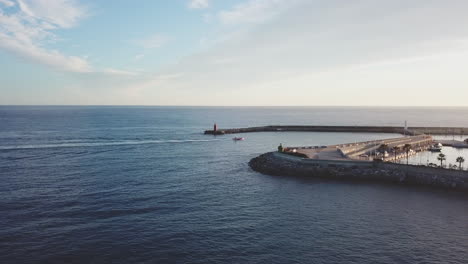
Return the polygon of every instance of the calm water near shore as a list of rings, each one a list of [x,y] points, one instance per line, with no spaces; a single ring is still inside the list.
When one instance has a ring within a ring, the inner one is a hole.
[[[195,107],[38,107],[0,106],[0,232],[0,263],[136,263],[459,263],[465,263],[468,258],[468,195],[424,188],[373,184],[360,184],[262,175],[252,171],[246,163],[253,157],[276,148],[279,143],[286,145],[321,145],[354,142],[400,136],[393,134],[280,132],[243,134],[245,141],[232,142],[233,136],[209,136],[201,134],[215,123],[224,128],[267,125],[403,125],[406,119],[410,126],[468,126],[468,108],[371,108],[307,107],[301,108]],[[461,154],[468,161],[468,151],[443,148],[449,163]],[[411,163],[425,163],[434,156],[419,156],[411,157]]]

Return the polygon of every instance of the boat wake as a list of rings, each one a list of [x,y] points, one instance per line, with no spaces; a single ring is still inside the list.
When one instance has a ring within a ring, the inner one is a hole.
[[[205,142],[218,141],[218,139],[209,139],[205,140],[193,139],[182,139],[178,140],[126,140],[122,141],[100,142],[82,142],[78,143],[72,142],[64,143],[46,144],[28,145],[0,146],[0,150],[9,150],[32,149],[55,148],[61,148],[84,147],[91,147],[112,146],[133,145],[156,144],[184,143]]]

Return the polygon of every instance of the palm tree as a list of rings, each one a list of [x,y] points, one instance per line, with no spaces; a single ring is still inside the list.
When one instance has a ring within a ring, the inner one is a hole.
[[[462,169],[462,163],[466,162],[465,161],[465,160],[462,156],[458,156],[460,157],[457,157],[456,162],[460,163],[459,164],[459,167],[461,171]]]
[[[441,163],[440,167],[444,166],[443,165],[443,161],[447,159],[446,158],[445,154],[441,153],[440,153],[437,158]]]
[[[403,147],[403,149],[406,153],[406,156],[407,166],[409,162],[409,153],[411,149],[412,145],[410,144],[405,144]]]
[[[394,158],[396,164],[397,161],[397,153],[400,149],[400,147],[396,146],[395,146],[391,149],[393,150],[395,159]]]

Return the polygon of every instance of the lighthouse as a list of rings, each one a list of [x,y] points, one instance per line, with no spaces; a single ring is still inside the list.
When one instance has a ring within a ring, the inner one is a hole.
[[[213,131],[215,135],[217,132],[217,125],[215,122],[214,124]]]
[[[404,136],[408,135],[407,134],[408,129],[407,122],[405,119],[404,126]]]

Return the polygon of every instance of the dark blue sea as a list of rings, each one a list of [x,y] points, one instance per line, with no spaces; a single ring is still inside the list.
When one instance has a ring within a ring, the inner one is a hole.
[[[0,263],[468,263],[468,198],[466,194],[424,188],[262,175],[251,170],[247,162],[259,154],[276,149],[277,145],[318,145],[342,143],[397,136],[390,134],[343,133],[259,133],[243,134],[245,141],[235,142],[228,136],[205,136],[202,131],[212,128],[214,121],[221,128],[277,124],[338,125],[402,125],[406,119],[409,125],[452,126],[468,126],[468,108],[439,108],[299,107],[295,108],[249,107],[150,107],[0,106]]]

